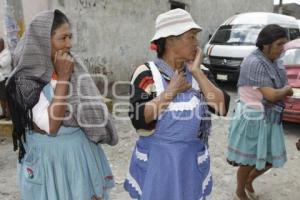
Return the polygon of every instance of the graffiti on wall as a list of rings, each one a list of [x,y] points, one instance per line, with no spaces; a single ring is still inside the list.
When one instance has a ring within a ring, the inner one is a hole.
[[[4,24],[7,38],[8,46],[11,52],[12,51],[13,51],[17,44],[25,29],[25,28],[22,9],[19,9],[23,6],[21,1],[10,1],[6,0],[5,2],[4,0],[4,9],[5,7],[4,14]]]
[[[90,56],[91,57],[85,57],[84,56],[83,61],[85,65],[88,69],[91,74],[99,74],[106,75],[108,76],[113,74],[113,72],[107,68],[107,62],[106,58],[103,58],[99,56],[94,57]]]
[[[113,73],[107,66],[107,62],[106,58],[103,58],[99,56],[92,57],[94,56],[88,56],[90,57],[86,57],[82,58],[83,61],[85,65],[88,69],[89,73],[90,73],[93,80],[98,88],[100,92],[103,96],[107,96],[108,88],[108,86],[111,81],[111,76]]]
[[[17,25],[13,17],[6,15],[4,18],[5,26],[7,34],[7,40],[9,48],[13,51],[14,48],[16,47],[18,40],[17,34],[19,30],[18,29]]]
[[[107,5],[108,1],[109,0],[77,0],[76,7],[74,8],[79,9],[90,9],[95,8],[100,6],[101,7],[105,9]]]

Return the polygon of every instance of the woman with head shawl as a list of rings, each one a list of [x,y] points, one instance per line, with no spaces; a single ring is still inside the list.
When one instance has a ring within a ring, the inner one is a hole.
[[[219,114],[224,115],[228,109],[229,97],[209,81],[200,67],[202,60],[201,50],[199,49],[197,35],[202,30],[194,21],[189,13],[181,9],[176,9],[164,13],[158,16],[156,22],[156,32],[151,44],[157,50],[157,59],[153,62],[149,62],[138,67],[133,74],[131,81],[131,92],[132,96],[130,100],[133,108],[130,112],[132,123],[140,136],[133,151],[129,171],[124,186],[133,199],[150,200],[203,200],[210,194],[212,187],[212,182],[207,141],[211,126],[207,103]]]
[[[229,136],[229,142],[227,159],[231,165],[239,166],[237,173],[237,187],[235,197],[238,200],[257,200],[258,198],[253,189],[253,181],[265,172],[272,167],[279,167],[283,166],[287,159],[284,141],[282,122],[282,114],[284,107],[284,98],[293,94],[292,88],[287,85],[287,79],[285,69],[280,58],[284,49],[284,45],[287,41],[287,34],[284,28],[277,25],[267,25],[259,34],[256,44],[258,48],[245,58],[242,64],[238,84],[238,90],[239,100],[236,106],[234,117],[232,121]]]
[[[108,190],[114,186],[113,178],[109,164],[101,147],[96,143],[106,143],[113,145],[117,143],[117,136],[106,107],[100,99],[101,97],[93,81],[85,68],[71,52],[71,41],[72,35],[69,20],[62,12],[56,10],[41,12],[33,19],[14,52],[13,57],[14,70],[8,80],[7,87],[14,128],[13,138],[15,149],[19,148],[19,157],[20,165],[19,169],[21,193],[21,199],[26,200],[91,200],[108,199]]]

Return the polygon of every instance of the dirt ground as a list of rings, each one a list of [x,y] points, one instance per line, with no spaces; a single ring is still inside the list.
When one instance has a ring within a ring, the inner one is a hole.
[[[284,126],[286,137],[286,144],[288,156],[288,161],[284,167],[279,169],[272,169],[255,181],[254,186],[257,192],[260,196],[260,200],[300,200],[300,152],[296,150],[295,145],[297,138],[300,138],[300,124],[285,123]],[[232,200],[236,182],[235,173],[236,175],[236,169],[227,164],[225,156],[226,152],[229,120],[215,117],[213,121],[213,129],[210,141],[210,150],[212,162],[212,170],[214,181],[214,188],[208,200]],[[129,196],[124,190],[122,186],[124,180],[126,176],[132,149],[137,138],[137,136],[129,120],[121,120],[116,123],[120,138],[119,144],[114,147],[104,146],[104,148],[109,160],[116,179],[116,187],[111,191],[111,200],[130,200]],[[16,171],[17,165],[17,158],[16,153],[12,151],[12,143],[11,139],[0,138],[0,200],[16,200],[20,199],[17,183],[17,175]],[[233,107],[236,96],[235,89],[231,87],[225,89],[227,89],[232,97],[231,103]]]

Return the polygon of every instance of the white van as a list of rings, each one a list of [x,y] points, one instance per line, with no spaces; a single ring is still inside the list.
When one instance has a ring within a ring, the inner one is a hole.
[[[232,16],[223,23],[218,28],[205,46],[204,51],[205,56],[203,62],[203,64],[211,70],[217,80],[224,81],[238,81],[240,65],[244,57],[250,54],[256,48],[255,44],[259,33],[263,27],[269,24],[277,24],[287,29],[289,40],[292,40],[300,37],[299,27],[296,19],[292,17],[273,13],[257,12],[250,13],[244,13]]]

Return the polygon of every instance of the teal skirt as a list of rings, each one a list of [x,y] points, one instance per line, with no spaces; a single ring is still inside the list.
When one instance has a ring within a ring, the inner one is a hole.
[[[109,199],[108,192],[114,185],[112,173],[105,155],[101,147],[89,141],[80,128],[71,128],[61,127],[58,136],[53,137],[36,133],[31,131],[26,134],[26,142],[25,144],[26,154],[18,168],[20,181],[21,195],[21,200],[90,200],[93,196],[100,197],[106,200]]]
[[[248,106],[240,100],[237,104],[234,115],[229,131],[229,140],[227,156],[228,162],[235,165],[242,165],[255,166],[259,171],[265,168],[267,164],[271,164],[274,167],[279,167],[283,166],[287,159],[284,138],[282,123],[273,123],[268,120],[267,121],[263,110],[252,108]],[[271,113],[271,116],[268,116],[269,119],[276,118],[275,113]]]

